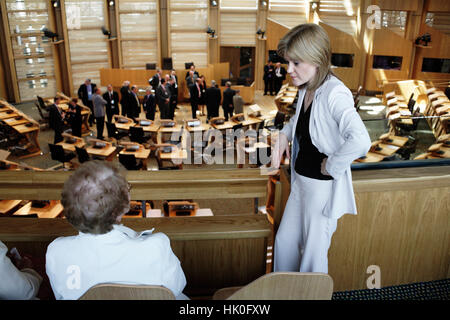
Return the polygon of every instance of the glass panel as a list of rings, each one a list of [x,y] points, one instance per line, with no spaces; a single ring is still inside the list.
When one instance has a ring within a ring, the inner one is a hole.
[[[269,10],[268,17],[276,21],[281,24],[288,26],[290,28],[294,27],[300,24],[307,23],[307,14],[309,5],[308,1],[304,0],[270,0],[269,3]]]
[[[233,45],[242,46],[256,46],[256,33],[257,29],[256,20],[256,13],[228,13],[221,13],[221,32],[220,37],[221,45],[225,45],[229,46]]]
[[[44,97],[50,97],[55,95],[57,91],[56,84],[56,79],[39,79],[41,80],[19,81],[19,90],[22,101],[31,100],[36,100],[37,95]]]
[[[421,72],[429,72],[446,73],[450,73],[450,59],[427,58],[423,58],[422,68]]]
[[[375,69],[401,70],[402,61],[402,57],[400,56],[386,56],[374,55],[373,58],[373,64],[372,68]]]
[[[208,0],[203,0],[195,2],[184,0],[172,0],[170,3],[170,27],[171,47],[170,49],[172,57],[173,67],[177,69],[185,69],[185,62],[193,62],[198,67],[207,67],[208,35],[205,33],[208,26]]]
[[[104,15],[106,2],[102,0],[65,0],[65,10],[74,13],[66,15],[67,19],[71,61],[72,63],[72,78],[74,90],[72,94],[76,94],[79,86],[83,83],[86,78],[90,78],[94,83],[99,81],[100,76],[99,71],[100,68],[109,68],[108,45],[105,34],[104,36],[100,28],[105,25]],[[77,15],[79,11],[79,17],[74,20],[74,14]]]

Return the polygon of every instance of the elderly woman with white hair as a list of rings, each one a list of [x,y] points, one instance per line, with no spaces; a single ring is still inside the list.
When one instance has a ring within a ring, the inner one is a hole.
[[[70,224],[79,231],[79,235],[58,238],[49,245],[46,256],[46,270],[56,299],[79,299],[89,288],[101,283],[115,283],[145,285],[160,285],[170,289],[177,298],[182,299],[187,298],[182,292],[186,284],[186,279],[178,259],[171,249],[169,237],[162,233],[153,234],[151,230],[138,233],[120,224],[122,216],[130,209],[130,192],[129,185],[124,177],[124,168],[109,162],[95,160],[85,162],[65,182],[62,193],[62,201],[65,216]]]
[[[291,192],[276,237],[274,251],[274,271],[316,272],[328,273],[328,262],[327,255],[332,236],[336,229],[338,219],[345,213],[356,214],[356,210],[350,166],[354,160],[366,154],[370,147],[370,139],[366,129],[354,107],[352,93],[331,71],[331,51],[329,38],[323,28],[315,24],[302,24],[291,29],[279,42],[278,51],[288,62],[288,71],[295,86],[299,87],[298,101],[295,114],[280,133],[272,157],[272,165],[277,168],[284,153],[291,155]],[[290,151],[289,141],[293,145]]]

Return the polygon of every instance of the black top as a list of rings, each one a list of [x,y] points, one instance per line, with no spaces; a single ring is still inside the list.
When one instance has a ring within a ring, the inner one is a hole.
[[[321,180],[333,180],[332,176],[326,176],[321,173],[321,164],[323,159],[327,157],[325,154],[319,152],[317,148],[312,143],[309,129],[309,125],[312,106],[312,101],[306,113],[304,110],[304,102],[303,100],[298,120],[296,130],[296,137],[299,142],[299,150],[295,164],[295,170],[297,174],[314,179]]]

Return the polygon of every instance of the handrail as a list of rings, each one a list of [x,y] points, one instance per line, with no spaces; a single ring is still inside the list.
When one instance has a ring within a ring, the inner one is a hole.
[[[261,174],[259,169],[219,169],[215,170],[189,170],[156,172],[152,171],[128,171],[127,178],[132,187],[131,194],[131,200],[195,199],[249,198],[265,197],[266,193],[267,176]],[[74,171],[0,171],[0,199],[39,200],[59,200],[64,182]]]

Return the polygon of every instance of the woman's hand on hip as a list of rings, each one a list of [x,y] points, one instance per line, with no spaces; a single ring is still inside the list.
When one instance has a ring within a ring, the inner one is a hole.
[[[289,142],[285,134],[284,134],[280,132],[275,144],[274,149],[272,153],[272,162],[271,166],[274,168],[279,168],[284,153],[286,153],[287,158],[290,158]]]

